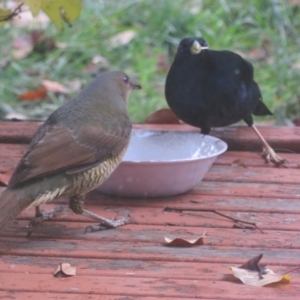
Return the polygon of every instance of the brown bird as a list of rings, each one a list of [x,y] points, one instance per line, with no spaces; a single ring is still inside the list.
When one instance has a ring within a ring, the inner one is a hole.
[[[51,218],[62,212],[61,206],[48,212],[42,212],[38,206],[61,196],[66,196],[70,197],[69,205],[74,213],[83,215],[97,221],[100,225],[87,227],[93,230],[122,226],[128,222],[128,217],[118,220],[109,220],[95,214],[83,208],[84,200],[86,194],[104,182],[121,161],[129,143],[131,132],[131,124],[127,110],[127,101],[132,89],[141,89],[140,85],[121,71],[116,71],[100,74],[75,98],[54,111],[38,130],[32,140],[27,151],[18,164],[11,178],[7,188],[0,197],[0,232],[25,208],[36,207],[36,215],[30,224],[33,225]]]

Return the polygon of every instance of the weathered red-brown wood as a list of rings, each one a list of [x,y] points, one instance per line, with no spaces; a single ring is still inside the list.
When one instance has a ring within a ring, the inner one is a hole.
[[[216,128],[211,131],[211,134],[222,139],[227,142],[230,150],[251,151],[255,150],[260,152],[262,148],[261,143],[252,129],[247,126],[229,126],[231,127],[220,128]],[[259,129],[270,145],[275,148],[279,152],[293,152],[300,153],[300,127],[259,127]],[[0,122],[0,143],[29,143],[33,135],[41,123],[39,122]],[[167,124],[169,125],[141,124],[134,124],[134,128],[139,129],[143,129],[147,126],[147,129],[160,130],[196,131],[200,129],[185,124],[179,125]]]
[[[254,256],[263,253],[262,264],[266,264],[273,270],[281,274],[300,265],[300,153],[284,153],[280,154],[289,160],[288,168],[277,168],[270,164],[265,164],[259,153],[262,146],[248,127],[230,127],[223,129],[217,129],[213,133],[227,141],[231,148],[239,151],[228,151],[218,158],[211,169],[194,190],[186,194],[167,198],[147,199],[136,199],[104,196],[95,191],[89,194],[85,204],[88,209],[107,218],[121,217],[129,213],[135,222],[113,230],[84,234],[84,228],[94,222],[68,211],[68,199],[59,199],[41,208],[50,209],[59,204],[64,207],[64,214],[35,228],[30,240],[26,238],[26,226],[34,213],[34,209],[25,210],[18,217],[0,236],[0,298],[9,299],[98,299],[113,300],[196,299],[297,299],[300,292],[300,271],[295,272],[290,283],[263,288],[256,288],[244,285],[232,277],[228,265],[238,266]],[[27,147],[29,141],[39,124],[28,122],[8,123],[0,121],[0,172],[4,173],[15,166]],[[300,128],[263,128],[260,129],[274,148],[289,148],[296,152],[300,152]],[[167,247],[163,237],[174,237],[195,238],[205,231],[207,235],[205,246],[185,247]],[[264,233],[248,228],[233,228],[233,221],[200,209],[214,209],[232,217],[256,223]],[[77,267],[77,276],[68,278],[54,278],[52,273],[60,262],[68,262]],[[146,129],[197,130],[186,125],[174,126],[146,125]],[[167,206],[192,211],[174,212],[164,211]],[[136,128],[145,128],[145,125],[135,125]],[[3,184],[0,191],[4,190]]]

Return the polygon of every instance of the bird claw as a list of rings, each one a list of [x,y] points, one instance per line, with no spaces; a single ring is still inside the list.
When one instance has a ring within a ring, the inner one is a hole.
[[[110,220],[106,219],[105,221],[101,221],[100,224],[96,225],[91,225],[86,227],[84,233],[93,232],[110,229],[120,227],[132,221],[130,215],[127,216],[119,220],[117,220],[114,218]]]
[[[63,212],[63,208],[62,206],[58,206],[51,210],[46,212],[40,211],[37,213],[35,217],[31,219],[31,220],[27,226],[27,228],[29,228],[33,227],[42,222],[45,221],[49,220],[55,217]],[[31,229],[27,234],[27,238],[29,238],[31,236],[32,232]]]
[[[271,147],[267,148],[263,148],[263,150],[262,154],[265,159],[266,162],[268,163],[272,162],[277,166],[284,166],[284,164],[288,161],[284,159],[283,159],[279,156],[276,153]]]

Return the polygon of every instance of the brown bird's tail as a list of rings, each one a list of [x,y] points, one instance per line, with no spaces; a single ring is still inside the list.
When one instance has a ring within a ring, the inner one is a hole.
[[[16,217],[26,206],[23,200],[22,202],[20,198],[22,191],[15,189],[17,190],[11,189],[6,189],[0,196],[0,232],[4,230],[7,225],[16,218]]]

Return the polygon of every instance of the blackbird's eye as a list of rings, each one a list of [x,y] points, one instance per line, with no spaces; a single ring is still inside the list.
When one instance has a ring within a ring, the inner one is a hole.
[[[183,52],[184,48],[182,45],[179,45],[178,50],[178,52]]]
[[[123,79],[123,82],[127,84],[128,84],[129,80],[129,78],[125,76]]]

